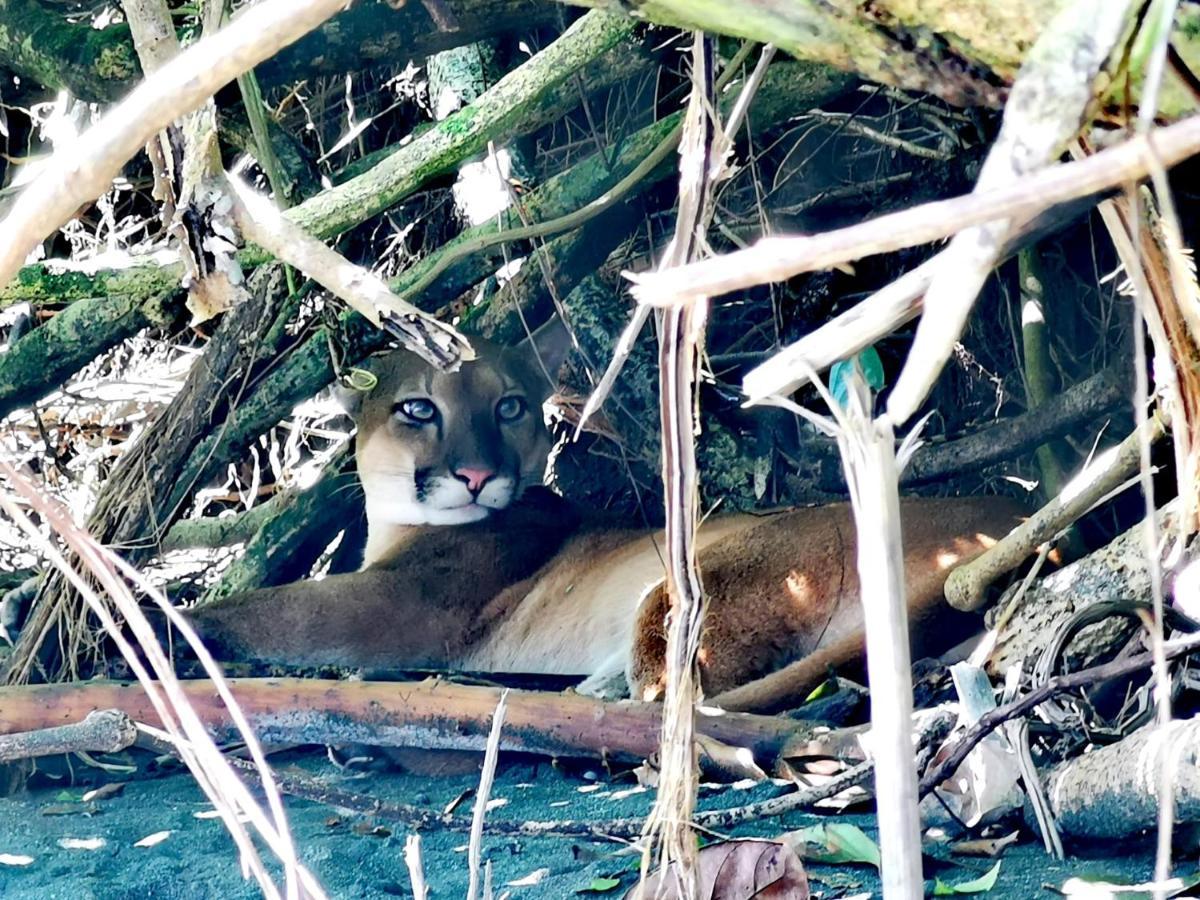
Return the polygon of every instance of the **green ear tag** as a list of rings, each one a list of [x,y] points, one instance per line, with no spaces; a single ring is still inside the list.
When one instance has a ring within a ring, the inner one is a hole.
[[[378,378],[372,373],[362,368],[351,368],[343,372],[341,380],[343,385],[356,391],[369,392],[378,384]]]

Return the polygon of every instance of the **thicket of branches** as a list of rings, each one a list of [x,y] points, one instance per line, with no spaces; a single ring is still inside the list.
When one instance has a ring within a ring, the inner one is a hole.
[[[675,0],[640,4],[644,18],[527,0],[360,1],[234,81],[180,109],[152,92],[180,47],[221,24],[220,4],[124,5],[6,0],[0,46],[4,93],[0,276],[0,435],[5,451],[84,519],[93,534],[181,596],[216,594],[355,566],[363,516],[347,447],[349,423],[317,395],[367,355],[397,341],[453,359],[456,344],[433,320],[501,342],[514,342],[558,316],[578,341],[558,398],[560,432],[570,434],[636,307],[621,273],[648,271],[679,254],[680,137],[696,71],[686,27],[712,31],[716,114],[725,122],[745,96],[724,179],[703,194],[704,253],[729,254],[770,235],[823,233],[925,202],[1031,179],[1040,163],[997,179],[994,148],[1029,137],[1029,155],[1092,154],[1131,132],[1186,117],[1199,98],[1195,4],[1180,4],[1172,29],[1154,31],[1150,8],[1137,5],[1086,80],[1087,108],[1055,110],[1058,139],[1000,134],[1005,104],[1020,69],[1079,62],[1064,46],[1037,42],[1068,2],[978,0],[957,13],[882,1],[852,17],[821,3],[698,4]],[[1047,211],[1031,198],[984,241],[982,289],[949,364],[924,403],[926,438],[903,477],[914,490],[1057,494],[1083,460],[1126,437],[1144,412],[1134,400],[1134,373],[1148,376],[1125,282],[1160,304],[1150,326],[1160,384],[1172,383],[1176,454],[1163,450],[1164,484],[1190,484],[1194,323],[1171,251],[1196,242],[1195,163],[1159,175],[1154,201],[1129,192],[1097,214],[1094,204],[1155,167],[1135,160]],[[844,314],[898,279],[918,275],[938,248],[881,233],[862,251],[766,277],[721,273],[713,299],[703,350],[698,454],[702,508],[744,509],[846,497],[836,442],[786,410],[743,407],[750,372],[809,334],[804,357],[815,370],[856,355],[885,398],[904,367],[923,288],[911,290],[900,312]],[[664,501],[655,328],[641,333],[612,393],[579,441],[564,441],[554,461],[554,482],[567,496],[644,521],[661,521]],[[105,648],[72,589],[48,576],[6,670],[10,682],[92,673]],[[365,305],[299,269],[295,226],[386,281]],[[1120,531],[1143,512],[1133,498],[1084,523],[1070,538],[1080,550]],[[4,585],[17,583],[39,565],[18,535],[0,524]],[[139,112],[108,106],[142,81],[146,117],[163,120],[123,153]],[[764,390],[816,409],[825,403],[803,373]],[[242,203],[225,170],[274,200],[284,220]],[[1191,155],[1183,134],[1170,161]]]

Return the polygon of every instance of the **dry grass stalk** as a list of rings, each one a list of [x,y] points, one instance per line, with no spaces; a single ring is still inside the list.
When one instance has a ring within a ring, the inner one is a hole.
[[[659,355],[663,472],[665,509],[666,583],[670,602],[658,791],[646,827],[647,842],[642,867],[642,887],[649,870],[653,844],[659,844],[661,868],[674,864],[681,896],[692,897],[697,889],[696,847],[691,824],[698,785],[695,733],[695,702],[700,690],[696,662],[703,619],[703,594],[695,552],[699,487],[694,442],[699,349],[707,316],[707,299],[699,298],[666,308],[662,318]],[[704,234],[711,216],[714,161],[710,153],[713,143],[712,43],[698,32],[693,36],[692,87],[680,144],[680,184],[676,230],[659,270],[687,263],[705,250]]]
[[[912,725],[913,703],[899,504],[899,470],[891,421],[885,416],[873,421],[870,416],[872,398],[861,377],[856,376],[844,411],[831,402],[839,421],[838,441],[850,494],[857,534],[857,565],[864,611],[869,686],[871,693],[872,755],[875,762],[876,809],[880,835],[883,893],[890,899],[923,897],[920,832]]]
[[[0,470],[9,484],[54,530],[106,592],[139,646],[135,650],[106,602],[99,597],[85,578],[36,527],[9,493],[0,491],[0,506],[80,594],[128,662],[185,763],[219,813],[240,852],[245,869],[254,876],[267,898],[323,898],[325,894],[311,874],[299,864],[278,790],[257,739],[239,709],[213,660],[192,630],[162,594],[139,579],[138,573],[80,529],[58,502],[44,495],[8,462],[0,461]],[[237,725],[256,765],[271,812],[264,811],[222,755],[188,701],[151,626],[133,594],[127,579],[151,597],[192,647]],[[248,831],[240,820],[244,815],[284,865],[285,891],[281,893],[268,873]]]
[[[414,900],[428,900],[428,888],[425,878],[421,850],[421,840],[419,834],[409,834],[406,839],[404,851],[404,860],[410,876]]]
[[[0,225],[0,286],[6,285],[41,240],[69,220],[80,207],[104,193],[121,168],[150,138],[180,116],[199,107],[222,86],[312,30],[347,4],[345,0],[265,0],[248,8],[217,33],[200,40],[156,72],[154,79],[145,81],[95,125],[79,135],[74,143],[55,152],[41,175],[24,189],[8,217]]]
[[[1185,255],[1163,162],[1152,149],[1148,155],[1154,190],[1165,215],[1158,216],[1148,195],[1144,208],[1141,194],[1130,184],[1123,197],[1103,203],[1099,210],[1134,293],[1136,394],[1134,406],[1140,433],[1145,425],[1150,392],[1142,334],[1143,322],[1154,346],[1157,395],[1171,422],[1180,513],[1176,520],[1175,546],[1178,551],[1200,525],[1200,378],[1196,368],[1200,355],[1200,296],[1191,262]],[[1163,591],[1148,437],[1139,443],[1140,479],[1146,502],[1145,551],[1150,570],[1154,617],[1149,627],[1156,662],[1154,676],[1158,727],[1165,730],[1171,723],[1169,676],[1163,654]],[[1158,771],[1159,812],[1156,851],[1156,882],[1164,883],[1170,874],[1171,838],[1175,816],[1174,771],[1165,766]],[[1150,134],[1156,93],[1148,90],[1138,123],[1140,135]],[[1163,30],[1162,10],[1175,4],[1157,3],[1159,38],[1158,54],[1165,59],[1169,25]],[[1090,151],[1082,141],[1071,149],[1077,159]],[[1147,18],[1152,28],[1156,18],[1154,12]],[[1156,900],[1167,895],[1156,887]],[[1148,86],[1157,82],[1148,74]]]
[[[469,880],[467,900],[475,900],[479,893],[483,827],[497,763],[501,736],[506,710],[508,690],[501,694],[493,717],[475,802],[468,848]],[[490,867],[484,880],[484,896],[489,897],[491,893]]]

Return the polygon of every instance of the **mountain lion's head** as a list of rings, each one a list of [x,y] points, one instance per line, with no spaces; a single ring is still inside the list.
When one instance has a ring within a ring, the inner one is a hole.
[[[452,373],[440,373],[409,351],[399,350],[371,361],[369,368],[377,380],[371,389],[348,397],[343,391],[343,402],[357,421],[357,468],[366,496],[368,519],[372,529],[388,525],[452,525],[473,522],[509,505],[525,488],[542,481],[551,442],[543,421],[542,406],[552,387],[528,348],[503,348],[477,338],[470,339],[477,356]],[[555,369],[559,359],[549,359]]]

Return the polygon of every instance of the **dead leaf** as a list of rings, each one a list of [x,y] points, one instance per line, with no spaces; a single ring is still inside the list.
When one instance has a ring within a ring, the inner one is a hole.
[[[1019,832],[1015,831],[1005,836],[994,838],[984,838],[957,842],[950,846],[951,853],[961,855],[989,857],[993,858],[1001,855],[1006,848],[1018,840]]]
[[[123,791],[125,787],[125,782],[111,782],[89,791],[83,794],[82,799],[85,802],[97,801],[111,798],[120,795]]]
[[[734,840],[709,845],[701,849],[698,861],[700,889],[696,896],[700,900],[806,900],[810,897],[807,878],[801,861],[791,849],[783,844],[760,840]],[[671,869],[664,875],[661,868],[647,879],[643,896],[664,900],[679,900],[683,896]],[[639,887],[635,886],[624,896],[629,900],[637,899]]]
[[[46,805],[39,808],[39,814],[43,816],[60,816],[79,815],[90,816],[98,812],[99,808],[95,803],[66,802]]]
[[[170,830],[162,830],[148,835],[135,842],[133,846],[140,848],[148,848],[156,846],[169,838],[173,832]]]
[[[475,794],[475,788],[467,788],[460,793],[445,806],[443,810],[443,815],[451,815],[463,801]]]
[[[369,836],[385,838],[391,836],[392,831],[385,826],[375,824],[368,822],[361,822],[354,825],[351,830],[355,834],[361,836]]]

